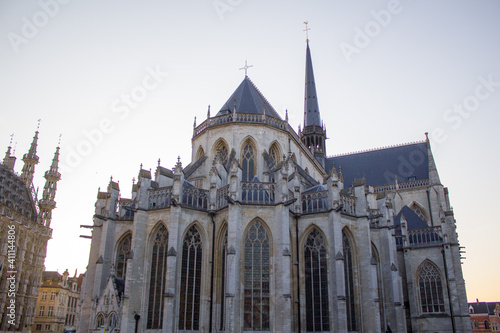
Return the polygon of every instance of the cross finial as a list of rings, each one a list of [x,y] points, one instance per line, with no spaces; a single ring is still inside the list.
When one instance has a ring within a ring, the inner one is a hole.
[[[42,118],[38,119],[37,130],[38,132],[40,125],[41,119]]]
[[[247,72],[248,68],[253,67],[253,65],[247,65],[247,60],[245,60],[245,66],[239,69],[239,70],[243,70],[244,68],[245,72],[245,76],[247,76]]]
[[[305,21],[304,23],[306,27],[306,29],[302,30],[306,32],[306,42],[309,42],[308,35],[308,31],[312,29],[308,28],[308,21]]]
[[[13,132],[10,136],[10,141],[9,146],[12,146],[13,136],[14,138],[14,134]]]
[[[59,136],[58,145],[58,147],[60,147],[62,135],[61,133]]]

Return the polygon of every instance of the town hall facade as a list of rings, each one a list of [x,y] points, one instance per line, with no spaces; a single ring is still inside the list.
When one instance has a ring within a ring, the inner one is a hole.
[[[326,130],[319,113],[309,42],[306,51],[304,122],[297,132],[281,117],[247,76],[215,115],[207,114],[207,119],[193,128],[191,163],[184,166],[179,159],[172,170],[158,164],[154,173],[141,167],[129,199],[123,197],[117,182],[111,180],[106,190],[98,192],[93,220],[90,256],[82,292],[80,332],[160,332],[384,332],[389,329],[393,332],[471,332],[455,222],[446,187],[441,184],[427,136],[419,142],[330,157],[326,153]]]

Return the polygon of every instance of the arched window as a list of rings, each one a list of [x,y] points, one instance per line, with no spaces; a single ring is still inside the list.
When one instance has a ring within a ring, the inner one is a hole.
[[[126,235],[120,242],[117,249],[115,265],[115,276],[125,280],[127,264],[127,257],[130,253],[131,249],[131,238],[132,240],[131,234]]]
[[[181,276],[180,298],[179,321],[179,330],[199,330],[200,301],[202,266],[202,248],[201,235],[196,227],[192,226],[188,231],[184,239],[183,246]]]
[[[280,155],[279,150],[275,142],[270,148],[269,151],[269,155],[275,166],[276,165],[280,162]]]
[[[473,325],[473,329],[478,330],[479,328],[479,324],[478,320],[474,320]]]
[[[418,204],[414,202],[410,205],[410,209],[412,209],[423,221],[427,221],[427,214],[424,208],[423,208]]]
[[[304,245],[305,284],[306,298],[306,328],[308,332],[312,332],[329,331],[329,313],[328,290],[327,257],[326,245],[323,238],[316,228],[309,233]]]
[[[380,266],[380,259],[378,251],[373,243],[371,245],[371,251],[372,255],[371,264],[375,265],[377,280],[376,279],[377,285],[377,295],[379,302],[378,301],[379,307],[379,312],[381,328],[381,332],[384,332],[386,325],[385,320],[386,316],[384,314],[384,297],[382,285],[382,274]]]
[[[205,154],[204,150],[202,146],[201,145],[198,149],[196,156],[196,160],[197,160],[204,156]]]
[[[243,173],[242,178],[243,181],[251,181],[253,178],[255,174],[256,163],[255,162],[255,153],[254,148],[250,141],[248,140],[247,140],[243,147],[241,161]]]
[[[227,249],[228,233],[226,229],[221,245],[220,251],[221,255],[220,264],[220,277],[221,281],[220,286],[219,297],[221,306],[220,317],[220,330],[224,332],[225,322],[225,301],[226,279],[227,257]]]
[[[227,163],[229,154],[228,153],[228,148],[224,141],[221,139],[216,143],[215,150],[216,158],[220,159],[223,165]]]
[[[255,331],[270,330],[270,243],[269,236],[265,228],[261,222],[255,221],[248,230],[245,237],[244,258],[244,330]]]
[[[490,324],[488,320],[484,320],[484,325],[485,329],[490,329]]]
[[[105,325],[105,319],[103,314],[101,313],[99,313],[96,319],[96,329],[98,329]]]
[[[441,276],[436,266],[429,262],[425,262],[421,268],[419,274],[418,279],[419,283],[421,307],[423,313],[439,313],[444,312],[444,303]]]
[[[162,329],[164,300],[163,296],[165,292],[165,280],[167,264],[168,231],[162,224],[158,229],[153,239],[153,244],[151,260],[151,272],[149,290],[148,310],[147,329]]]
[[[343,247],[344,257],[344,269],[345,287],[346,305],[347,323],[348,331],[356,331],[357,327],[356,322],[356,309],[355,298],[354,275],[353,258],[352,247],[350,239],[344,229],[342,232]]]

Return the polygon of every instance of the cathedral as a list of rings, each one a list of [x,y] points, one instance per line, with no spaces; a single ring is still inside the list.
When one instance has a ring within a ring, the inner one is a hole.
[[[36,304],[42,277],[48,241],[53,234],[50,225],[52,217],[52,211],[56,205],[55,198],[57,183],[62,175],[58,172],[59,154],[59,147],[57,147],[49,170],[45,172],[44,176],[46,180],[41,199],[33,184],[35,168],[39,161],[37,154],[38,137],[39,133],[37,128],[29,150],[23,157],[24,164],[20,175],[14,171],[16,159],[10,145],[0,166],[0,315],[0,331],[29,331],[36,315]]]
[[[309,40],[306,47],[304,122],[297,132],[288,124],[288,113],[282,118],[247,75],[221,108],[212,116],[209,108],[206,120],[193,127],[191,162],[185,166],[179,159],[172,170],[158,164],[154,173],[141,166],[129,199],[122,196],[118,182],[111,180],[105,191],[98,190],[92,226],[91,247],[82,293],[80,332],[257,332],[471,332],[456,225],[447,190],[441,183],[427,135],[423,141],[328,157],[326,150],[326,129],[319,111]]]

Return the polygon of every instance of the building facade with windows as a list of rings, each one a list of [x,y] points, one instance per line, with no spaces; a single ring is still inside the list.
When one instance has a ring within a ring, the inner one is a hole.
[[[154,173],[141,167],[129,198],[123,198],[118,183],[111,179],[106,191],[98,191],[92,227],[91,248],[82,297],[80,332],[161,332],[384,332],[389,328],[394,332],[471,332],[455,221],[446,188],[441,184],[428,139],[419,142],[330,157],[326,153],[326,128],[320,118],[309,43],[307,42],[304,122],[297,132],[289,125],[287,111],[283,120],[247,75],[215,116],[209,109],[205,120],[193,128],[191,162],[184,167],[179,158],[173,170],[158,165]]]
[[[51,271],[43,271],[42,281],[38,297],[34,323],[31,329],[34,332],[75,332],[78,325],[78,317],[79,313],[78,309],[81,286],[83,279],[83,274],[77,277],[76,272],[74,276],[70,277],[67,270],[62,274]]]
[[[38,138],[39,133],[37,129],[29,150],[23,157],[24,164],[20,176],[15,170],[16,157],[12,153],[10,144],[0,167],[0,331],[29,331],[35,317],[36,301],[38,294],[46,255],[47,243],[53,233],[50,227],[52,216],[52,210],[56,207],[55,196],[58,182],[61,176],[58,171],[59,147],[57,147],[50,169],[44,175],[46,180],[41,199],[38,196],[38,192],[33,184],[35,168],[39,161],[37,154]]]
[[[475,302],[468,303],[471,323],[472,325],[472,333],[487,332],[500,332],[500,302],[480,302],[477,298]]]

